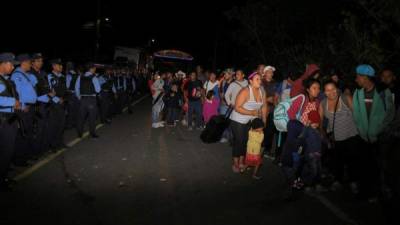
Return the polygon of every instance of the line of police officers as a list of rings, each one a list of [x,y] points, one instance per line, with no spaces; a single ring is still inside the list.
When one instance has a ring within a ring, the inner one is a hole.
[[[84,68],[75,69],[72,63],[66,63],[66,76],[63,75],[63,65],[60,59],[50,60],[51,72],[47,75],[43,69],[43,56],[39,53],[33,55],[21,54],[16,57],[11,53],[0,53],[0,190],[9,190],[16,182],[6,177],[11,164],[18,166],[28,166],[28,160],[37,160],[39,156],[48,151],[54,152],[67,147],[64,143],[63,136],[65,128],[76,128],[79,138],[83,135],[85,120],[89,125],[89,133],[92,138],[98,138],[96,131],[97,118],[100,118],[101,123],[110,123],[113,115],[121,113],[124,107],[128,105],[128,113],[132,112],[131,105],[136,88],[137,79],[125,69],[114,70],[108,67],[101,75],[96,73],[97,67],[92,63],[87,63]],[[19,65],[15,70],[13,65]]]

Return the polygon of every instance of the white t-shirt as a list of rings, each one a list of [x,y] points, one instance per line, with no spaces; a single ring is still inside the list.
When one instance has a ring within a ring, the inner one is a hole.
[[[206,81],[203,86],[204,90],[205,88],[206,93],[211,90],[214,90],[215,87],[218,86],[218,81],[216,81],[213,83],[210,81]]]

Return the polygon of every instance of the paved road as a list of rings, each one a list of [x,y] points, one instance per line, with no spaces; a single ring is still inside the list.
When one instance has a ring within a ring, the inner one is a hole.
[[[23,224],[27,222],[38,224],[90,225],[115,224],[171,224],[178,225],[197,224],[201,225],[222,224],[234,225],[239,224],[280,224],[284,225],[295,224],[320,224],[329,225],[348,224],[318,199],[302,194],[297,201],[291,202],[283,201],[284,180],[278,167],[267,161],[261,171],[264,179],[260,181],[251,180],[250,174],[237,175],[230,171],[230,148],[225,144],[216,144],[208,145],[201,143],[198,131],[187,131],[184,127],[157,129],[151,129],[150,99],[148,98],[135,106],[134,114],[124,114],[116,118],[111,125],[102,127],[99,131],[100,140],[84,139],[80,142],[21,181],[14,192],[0,194],[0,206],[7,209],[1,216],[0,224]]]

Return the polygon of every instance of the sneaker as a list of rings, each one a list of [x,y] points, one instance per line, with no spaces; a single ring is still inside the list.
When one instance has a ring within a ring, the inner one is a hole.
[[[158,127],[162,127],[160,128],[165,127],[164,123],[163,122],[159,122],[158,125]]]
[[[152,126],[152,128],[159,128],[160,127],[158,123],[153,123]]]
[[[182,120],[182,122],[181,120],[182,126],[187,126],[188,124],[186,120]]]
[[[264,153],[264,158],[270,159],[271,160],[275,160],[275,157],[273,156],[269,153],[265,154]]]
[[[221,138],[220,143],[227,143],[229,141],[225,138]]]
[[[203,130],[203,127],[197,127],[196,130],[200,130],[199,131]]]

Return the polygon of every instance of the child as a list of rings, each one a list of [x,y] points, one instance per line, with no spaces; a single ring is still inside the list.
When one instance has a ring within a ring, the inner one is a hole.
[[[254,170],[252,176],[252,178],[257,180],[261,179],[261,177],[257,175],[259,168],[262,163],[262,157],[261,146],[264,138],[264,134],[263,130],[264,128],[264,124],[262,120],[258,118],[251,120],[251,128],[248,135],[247,150],[245,162],[247,166],[254,166]]]
[[[203,114],[204,122],[207,123],[213,116],[218,115],[219,101],[220,103],[219,99],[214,97],[214,92],[213,90],[209,90],[206,95],[206,99],[203,105]]]
[[[178,88],[177,84],[173,84],[169,93],[165,95],[163,100],[164,100],[166,106],[167,114],[167,126],[176,126],[176,121],[178,118],[180,109],[182,105],[182,99],[180,93],[178,92]]]

